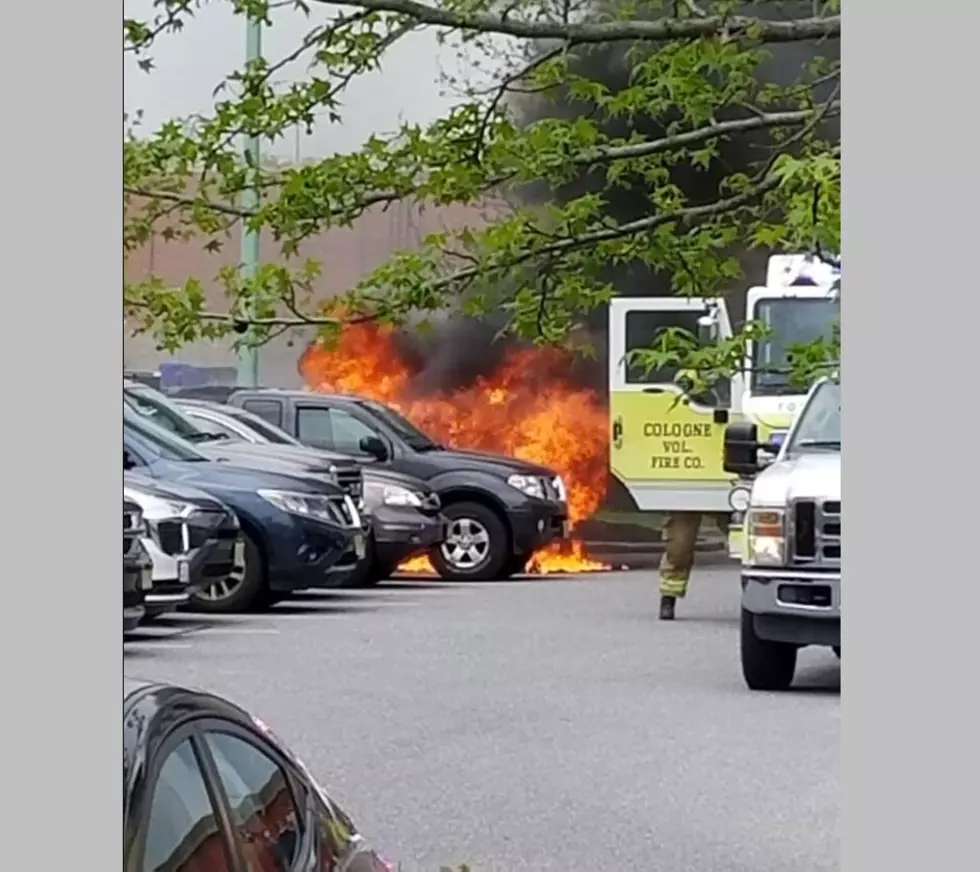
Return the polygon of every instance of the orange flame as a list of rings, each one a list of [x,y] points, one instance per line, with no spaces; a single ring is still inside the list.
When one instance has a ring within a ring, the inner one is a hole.
[[[569,517],[572,525],[593,515],[605,495],[608,445],[608,413],[596,393],[573,383],[569,377],[570,363],[567,353],[549,346],[510,350],[493,373],[478,378],[473,384],[452,392],[420,397],[412,388],[413,369],[398,351],[392,328],[369,324],[346,327],[333,348],[314,342],[300,358],[299,369],[311,390],[357,394],[383,402],[399,411],[434,438],[451,447],[502,453],[550,467],[562,476],[568,492]],[[555,543],[532,556],[527,571],[533,573],[600,571],[609,567],[588,557],[580,541]],[[427,556],[409,559],[398,568],[403,572],[434,572]]]

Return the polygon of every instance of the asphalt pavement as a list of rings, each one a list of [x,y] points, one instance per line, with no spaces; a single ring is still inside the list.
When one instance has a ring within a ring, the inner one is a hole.
[[[651,573],[623,573],[466,585],[394,583],[372,591],[304,595],[263,615],[208,620],[178,615],[140,633],[126,647],[126,674],[193,684],[226,694],[259,715],[298,753],[374,844],[407,872],[430,872],[468,861],[477,872],[628,870],[679,872],[814,872],[839,869],[840,664],[829,651],[803,651],[795,690],[785,694],[750,693],[741,682],[738,659],[738,580],[728,567],[700,570],[673,624],[655,620],[656,593]]]

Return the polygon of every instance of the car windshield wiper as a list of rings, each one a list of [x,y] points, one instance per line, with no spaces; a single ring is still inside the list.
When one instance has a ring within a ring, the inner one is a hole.
[[[841,449],[841,440],[805,440],[803,441],[797,442],[795,447],[802,448],[812,448]]]
[[[197,433],[185,435],[184,438],[193,443],[199,443],[226,440],[230,438],[225,434],[208,433],[203,431]]]

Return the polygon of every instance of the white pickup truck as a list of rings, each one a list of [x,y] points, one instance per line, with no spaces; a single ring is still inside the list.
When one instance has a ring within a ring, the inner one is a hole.
[[[798,649],[810,645],[831,647],[840,658],[841,564],[841,394],[838,380],[823,378],[812,387],[787,436],[778,447],[759,443],[756,425],[740,421],[725,428],[724,470],[752,480],[746,510],[745,534],[741,557],[741,662],[744,679],[751,690],[788,690],[794,678]],[[765,455],[776,456],[766,464]]]

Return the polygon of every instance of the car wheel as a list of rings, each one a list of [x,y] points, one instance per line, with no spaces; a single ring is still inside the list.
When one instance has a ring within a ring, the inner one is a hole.
[[[448,520],[446,539],[444,543],[433,550],[431,557],[438,574],[446,580],[472,580],[481,581],[499,579],[508,557],[510,545],[507,528],[496,512],[478,503],[460,502],[448,504],[442,512]]]
[[[521,575],[525,571],[531,555],[525,554],[510,555],[504,563],[499,575],[500,579],[508,579],[516,575]]]
[[[262,554],[256,543],[248,534],[244,534],[244,566],[234,571],[231,575],[192,595],[191,606],[195,611],[211,613],[235,613],[247,611],[258,606],[266,604],[267,600],[262,596],[266,586],[266,569]]]
[[[743,609],[741,615],[740,645],[741,649],[741,664],[744,679],[749,689],[761,691],[783,691],[789,689],[794,678],[798,649],[795,645],[761,639],[755,634],[753,614]]]

